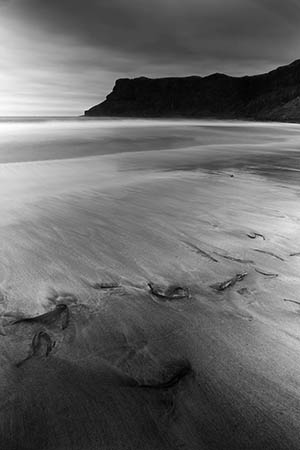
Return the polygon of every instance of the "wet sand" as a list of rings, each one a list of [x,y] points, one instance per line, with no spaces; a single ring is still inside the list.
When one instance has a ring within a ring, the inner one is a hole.
[[[15,162],[20,146],[0,166],[1,213],[0,222],[0,359],[0,447],[6,449],[150,449],[218,449],[300,449],[300,366],[298,362],[300,351],[300,263],[299,154],[300,127],[284,125],[231,125],[218,123],[210,128],[185,124],[180,132],[175,126],[147,129],[147,145],[142,141],[142,130],[127,130],[126,142],[132,139],[134,152],[124,148],[119,133],[113,136],[119,143],[114,152],[100,150],[67,158],[67,146],[63,159],[51,159],[48,150],[37,158],[31,154]],[[53,142],[55,154],[60,151],[57,135]],[[190,132],[194,142],[185,142]],[[164,148],[165,135],[170,145]]]

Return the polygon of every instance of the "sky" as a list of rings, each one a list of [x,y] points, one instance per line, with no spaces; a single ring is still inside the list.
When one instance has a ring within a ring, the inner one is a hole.
[[[300,0],[0,0],[0,116],[17,115],[80,115],[86,109],[102,101],[111,90],[117,78],[142,76],[159,77],[166,76],[203,75],[220,72],[238,76],[265,72],[300,58]]]

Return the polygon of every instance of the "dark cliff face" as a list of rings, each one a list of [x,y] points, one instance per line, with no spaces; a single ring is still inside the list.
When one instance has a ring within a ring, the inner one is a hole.
[[[220,74],[215,74],[205,77],[197,77],[149,79],[144,77],[133,79],[121,79],[117,80],[113,90],[107,97],[105,101],[84,112],[86,116],[146,117],[185,117],[243,119],[286,121],[300,122],[300,59],[289,65],[281,67],[266,74],[248,77],[248,76],[238,78]]]

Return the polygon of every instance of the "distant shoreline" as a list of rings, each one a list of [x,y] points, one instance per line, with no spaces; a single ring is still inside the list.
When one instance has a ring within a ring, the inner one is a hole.
[[[280,125],[281,123],[284,125],[299,125],[300,121],[294,121],[274,120],[268,119],[264,120],[251,118],[231,118],[213,117],[209,116],[205,117],[187,116],[125,116],[97,116],[76,115],[72,116],[0,116],[0,125],[3,123],[30,123],[39,122],[41,123],[49,121],[61,121],[70,122],[78,120],[87,121],[119,121],[132,120],[132,121],[159,122],[168,121],[168,125],[171,122],[179,122],[177,123],[192,121],[203,122],[210,122],[217,123],[219,122],[236,124],[250,123],[254,124]]]

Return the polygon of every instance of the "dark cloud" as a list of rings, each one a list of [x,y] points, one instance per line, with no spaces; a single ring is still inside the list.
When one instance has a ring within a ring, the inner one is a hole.
[[[133,58],[140,57],[144,60],[155,63],[166,62],[184,64],[197,58],[201,60],[212,59],[229,59],[233,61],[255,60],[278,61],[286,54],[286,49],[298,38],[299,8],[296,0],[225,0],[88,0],[14,0],[14,9],[30,22],[52,33],[71,36],[75,41],[121,54],[125,54]]]

